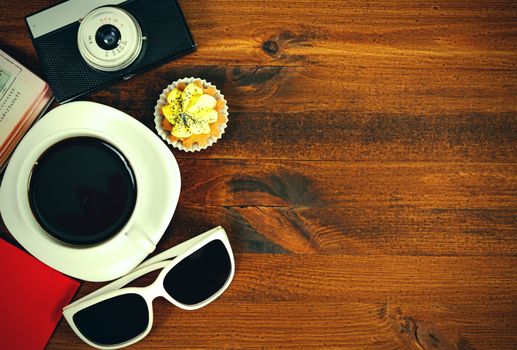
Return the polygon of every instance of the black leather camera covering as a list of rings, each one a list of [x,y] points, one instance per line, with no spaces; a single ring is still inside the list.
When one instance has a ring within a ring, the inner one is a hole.
[[[97,70],[88,65],[81,56],[77,44],[77,35],[80,23],[76,22],[33,40],[34,45],[46,76],[56,99],[60,103],[68,101],[120,80],[126,77],[149,69],[195,50],[195,44],[179,6],[175,0],[131,0],[116,6],[130,12],[138,21],[145,38],[142,50],[136,61],[126,68],[115,72],[106,72]]]

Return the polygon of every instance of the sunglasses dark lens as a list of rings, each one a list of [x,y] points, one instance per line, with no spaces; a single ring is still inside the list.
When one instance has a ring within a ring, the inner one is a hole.
[[[168,294],[180,303],[191,305],[197,304],[206,300],[219,291],[228,279],[231,269],[231,259],[225,246],[220,240],[216,240],[209,243],[182,260],[169,271],[164,280],[164,287]]]
[[[89,340],[94,343],[101,345],[113,345],[122,343],[130,340],[138,336],[144,332],[148,326],[149,322],[148,308],[144,299],[140,296],[136,294],[124,294],[103,301],[93,305],[78,312],[73,316],[74,323],[82,334]]]

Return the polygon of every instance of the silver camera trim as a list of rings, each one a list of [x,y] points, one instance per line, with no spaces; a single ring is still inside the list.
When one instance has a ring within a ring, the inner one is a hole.
[[[111,72],[120,70],[126,68],[135,61],[141,52],[144,40],[140,26],[137,20],[128,12],[122,9],[115,7],[106,6],[95,9],[86,15],[81,21],[77,36],[77,44],[81,55],[88,65],[98,70]],[[121,35],[121,42],[117,47],[111,50],[106,50],[100,47],[95,40],[95,35],[100,27],[107,24],[112,25],[118,29]]]

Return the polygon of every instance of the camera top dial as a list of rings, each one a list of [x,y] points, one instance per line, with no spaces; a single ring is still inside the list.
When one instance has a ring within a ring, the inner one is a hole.
[[[126,11],[115,7],[100,7],[90,12],[83,18],[79,27],[77,39],[79,50],[84,60],[92,67],[99,70],[112,72],[124,69],[134,62],[139,55],[142,48],[143,37],[140,26],[134,17]]]

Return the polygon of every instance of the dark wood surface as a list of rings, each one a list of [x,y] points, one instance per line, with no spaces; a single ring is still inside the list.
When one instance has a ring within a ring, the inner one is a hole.
[[[505,0],[415,1],[291,1],[287,0],[235,1],[179,1],[199,47],[197,52],[84,98],[121,109],[153,130],[152,111],[160,91],[172,81],[187,76],[202,77],[217,85],[227,97],[231,118],[225,136],[212,148],[193,155],[170,149],[180,164],[183,186],[179,206],[156,251],[163,250],[218,224],[226,228],[235,251],[237,268],[234,282],[222,297],[205,308],[193,312],[183,311],[160,299],[154,302],[155,323],[151,334],[134,349],[221,349],[225,348],[354,349],[516,349],[517,339],[517,82],[517,3]],[[22,17],[56,2],[52,0],[23,1],[3,0],[0,4],[0,46],[36,72],[41,70]],[[62,320],[48,345],[49,349],[87,348]],[[97,289],[102,284],[84,283],[77,297]]]

